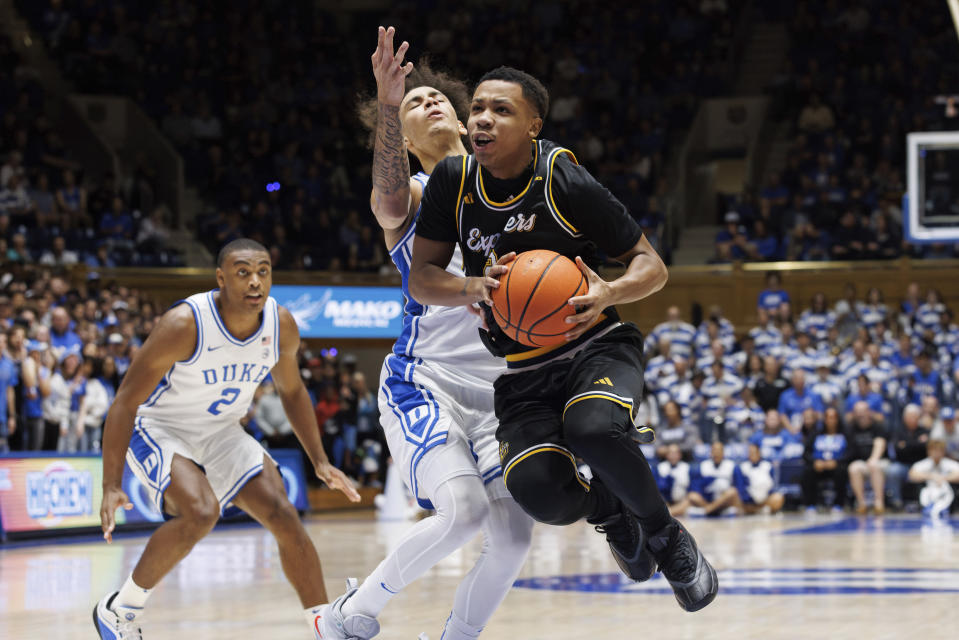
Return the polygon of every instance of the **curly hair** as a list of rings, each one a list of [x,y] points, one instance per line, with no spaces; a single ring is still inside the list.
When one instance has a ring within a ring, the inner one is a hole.
[[[432,69],[428,58],[423,58],[417,62],[412,71],[405,79],[405,89],[407,93],[412,90],[422,86],[433,87],[442,93],[450,102],[459,120],[465,123],[468,115],[470,100],[470,94],[469,89],[465,82],[456,79],[446,72]],[[374,148],[378,114],[378,106],[375,94],[371,96],[360,96],[357,116],[360,122],[368,130],[367,144],[370,149]]]

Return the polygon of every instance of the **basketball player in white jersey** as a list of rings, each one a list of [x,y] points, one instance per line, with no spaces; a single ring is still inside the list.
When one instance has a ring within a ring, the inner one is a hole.
[[[313,408],[300,376],[296,356],[299,343],[298,329],[291,314],[270,297],[271,265],[267,249],[252,240],[240,239],[227,244],[218,255],[216,278],[220,288],[183,299],[164,314],[130,365],[107,416],[103,444],[103,494],[100,513],[105,540],[112,541],[116,508],[133,508],[121,485],[124,457],[167,521],[152,534],[134,570],[120,590],[106,595],[93,610],[94,623],[102,640],[142,640],[138,619],[153,588],[213,528],[225,508],[235,504],[265,526],[276,538],[283,570],[301,600],[313,639],[322,639],[320,606],[328,601],[318,555],[286,493],[274,460],[238,423],[252,402],[254,390],[271,374],[293,428],[314,466],[318,477],[356,502],[360,498],[347,477],[330,464],[322,446]]]
[[[420,198],[433,166],[447,156],[467,154],[460,136],[466,133],[452,102],[460,95],[463,108],[468,96],[465,85],[420,65],[411,76],[412,64],[402,65],[408,44],[403,42],[394,55],[393,28],[380,28],[377,48],[372,58],[378,93],[375,113],[363,118],[375,129],[372,210],[382,228],[391,257],[401,273],[406,304],[403,331],[382,369],[379,402],[382,422],[393,458],[420,504],[437,512],[412,526],[403,539],[362,584],[335,600],[324,620],[324,638],[367,640],[380,631],[376,617],[394,595],[481,531],[485,541],[479,560],[458,587],[442,640],[463,640],[477,638],[518,575],[529,548],[533,522],[512,499],[503,483],[495,432],[497,424],[493,409],[492,382],[503,370],[477,337],[481,319],[463,307],[422,306],[410,296],[407,285],[412,246]],[[411,178],[407,152],[414,154],[424,169]],[[462,259],[454,255],[447,269],[462,275]]]

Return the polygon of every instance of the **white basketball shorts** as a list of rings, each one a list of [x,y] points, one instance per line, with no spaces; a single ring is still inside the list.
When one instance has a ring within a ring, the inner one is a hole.
[[[422,360],[391,355],[386,360],[381,374],[378,398],[382,424],[394,462],[403,472],[404,481],[423,508],[433,508],[429,498],[439,485],[455,476],[475,475],[481,478],[492,498],[509,495],[501,479],[502,473],[495,433],[498,425],[493,408],[492,388],[466,385],[453,372]]]
[[[238,425],[222,428],[202,436],[151,423],[138,416],[126,456],[127,462],[135,475],[148,491],[158,510],[163,513],[163,495],[171,480],[171,467],[174,454],[178,454],[196,463],[202,468],[211,487],[219,502],[221,514],[230,505],[232,500],[248,481],[262,471],[265,457],[272,459],[263,447]]]

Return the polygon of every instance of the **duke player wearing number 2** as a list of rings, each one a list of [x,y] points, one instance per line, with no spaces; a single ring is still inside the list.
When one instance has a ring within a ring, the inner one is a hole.
[[[643,337],[633,325],[620,322],[614,304],[640,301],[663,287],[668,276],[665,265],[621,203],[576,163],[573,153],[537,136],[548,108],[548,93],[541,83],[523,71],[502,67],[486,74],[474,90],[467,127],[474,154],[446,159],[437,164],[424,191],[412,258],[410,291],[420,303],[452,306],[484,303],[487,331],[481,332],[489,350],[507,360],[507,372],[495,381],[495,406],[500,425],[497,433],[506,486],[523,508],[539,521],[563,526],[585,518],[605,532],[622,571],[635,580],[650,579],[658,564],[684,610],[696,611],[709,604],[719,588],[715,572],[697,548],[691,535],[670,515],[646,459],[634,438],[633,409],[643,395]],[[517,252],[548,248],[575,260],[588,281],[589,293],[568,300],[579,311],[568,317],[567,341],[558,347],[530,348],[509,339],[492,319],[490,292]],[[594,272],[601,251],[626,265],[626,274],[611,282],[604,281]],[[464,258],[466,278],[445,270],[458,243]],[[577,474],[576,456],[587,461],[595,477],[590,484]]]
[[[407,286],[414,231],[418,220],[422,190],[436,164],[445,157],[467,153],[460,136],[466,133],[455,109],[466,112],[469,96],[467,86],[423,65],[401,64],[408,43],[393,51],[394,29],[381,29],[373,63],[378,98],[361,108],[361,118],[375,133],[373,167],[374,180],[371,207],[382,229],[391,257],[401,274],[405,299],[404,330],[383,365],[379,394],[381,420],[393,459],[422,506],[435,508],[435,514],[414,524],[359,588],[352,587],[329,607],[324,638],[365,640],[379,632],[376,618],[392,597],[481,531],[485,540],[479,559],[458,586],[442,640],[467,640],[478,637],[518,575],[529,549],[533,522],[506,491],[500,468],[491,386],[503,369],[502,362],[489,354],[477,336],[480,319],[465,307],[425,306],[411,296]],[[418,158],[423,170],[411,178],[408,153]],[[462,276],[462,258],[456,254],[446,268]]]
[[[270,297],[271,267],[269,254],[261,244],[242,238],[226,245],[218,255],[216,277],[219,288],[181,300],[164,314],[130,365],[107,417],[103,445],[103,495],[100,514],[105,540],[112,541],[116,508],[133,508],[121,485],[124,457],[166,520],[150,538],[134,570],[120,590],[106,595],[94,608],[93,621],[102,640],[142,640],[139,617],[153,588],[213,528],[226,506],[236,505],[266,527],[276,539],[283,569],[303,605],[311,637],[320,639],[320,606],[327,602],[319,557],[286,493],[274,460],[239,424],[251,404],[255,389],[271,374],[293,428],[314,466],[317,476],[355,501],[360,499],[349,480],[329,463],[322,446],[313,408],[300,376],[296,358],[300,335],[292,315]]]

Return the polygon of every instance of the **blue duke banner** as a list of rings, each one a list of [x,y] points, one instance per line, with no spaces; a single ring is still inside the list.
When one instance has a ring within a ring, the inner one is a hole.
[[[395,338],[401,333],[404,299],[399,288],[387,287],[343,287],[274,285],[270,292],[277,302],[289,310],[297,322],[301,336],[315,338]]]

